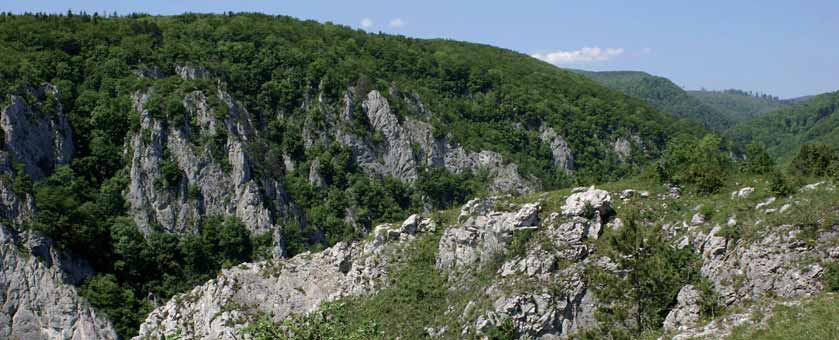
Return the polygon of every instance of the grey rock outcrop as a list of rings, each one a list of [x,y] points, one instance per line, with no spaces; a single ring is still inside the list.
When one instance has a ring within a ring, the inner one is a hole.
[[[379,92],[374,90],[368,93],[362,103],[362,108],[373,129],[383,137],[381,145],[377,145],[353,134],[339,129],[335,133],[335,140],[351,148],[360,167],[372,175],[393,176],[407,183],[415,181],[421,166],[436,166],[443,167],[455,173],[469,171],[486,170],[489,174],[489,188],[492,193],[525,193],[534,191],[538,186],[534,181],[524,179],[519,173],[517,164],[507,163],[499,153],[487,149],[476,152],[469,151],[458,145],[449,142],[447,137],[435,138],[431,124],[406,116],[402,121],[392,112],[387,99]],[[352,111],[352,97],[348,93],[344,98],[344,107],[340,118],[345,126],[358,113]],[[425,110],[418,97],[411,97],[420,110]],[[311,140],[328,140],[329,137],[312,137]]]
[[[412,183],[417,177],[417,166],[410,141],[407,134],[405,133],[396,116],[392,113],[388,102],[379,92],[374,90],[369,93],[362,106],[373,128],[384,135],[384,143],[383,147],[384,151],[383,160],[384,170],[387,174]]]
[[[469,202],[462,208],[457,226],[445,230],[439,244],[437,263],[438,268],[455,271],[459,269],[485,265],[497,255],[505,252],[508,244],[516,231],[527,229],[535,229],[538,223],[538,216],[540,208],[539,204],[526,204],[516,211],[508,212],[502,212],[492,211],[493,199],[476,199]]]
[[[729,305],[745,300],[756,300],[768,294],[782,298],[796,298],[813,294],[822,289],[822,284],[819,279],[824,269],[820,264],[814,263],[803,265],[798,264],[806,263],[805,259],[814,257],[829,258],[827,253],[830,243],[836,239],[839,234],[832,232],[823,234],[814,246],[796,237],[802,231],[795,226],[784,225],[747,244],[735,247],[726,243],[725,239],[718,235],[719,227],[714,228],[702,245],[703,263],[701,271],[714,285],[724,304]]]
[[[2,259],[2,272],[0,272],[0,338],[7,339],[82,340],[117,339],[116,333],[106,318],[97,314],[89,304],[77,295],[76,289],[72,286],[93,273],[84,262],[77,261],[55,249],[49,239],[30,233],[19,233],[10,227],[0,224],[0,259]]]
[[[554,164],[557,168],[562,169],[567,173],[572,173],[574,169],[574,159],[572,151],[564,138],[556,133],[553,128],[547,127],[548,128],[543,127],[540,134],[540,139],[549,146],[552,154],[552,159]]]
[[[289,259],[278,259],[242,265],[223,271],[217,278],[184,294],[179,295],[152,312],[141,326],[138,339],[156,338],[182,331],[186,339],[240,339],[239,330],[255,317],[256,313],[270,314],[278,322],[292,314],[303,314],[316,310],[322,303],[348,296],[358,296],[370,294],[382,286],[393,257],[401,248],[416,239],[415,233],[433,229],[433,221],[412,216],[402,226],[382,225],[376,228],[372,240],[353,243],[341,242],[319,253],[304,253]]]
[[[594,209],[594,212],[598,213],[602,216],[604,216],[610,211],[611,198],[610,194],[604,190],[596,189],[592,186],[584,191],[574,193],[566,199],[566,203],[561,209],[563,215],[570,216],[580,216],[584,214],[587,206],[589,206]]]
[[[678,293],[676,306],[669,312],[664,322],[663,327],[665,331],[676,330],[683,330],[693,326],[700,320],[700,311],[701,293],[692,285],[686,285]]]
[[[140,229],[147,232],[157,225],[170,232],[193,232],[199,221],[208,216],[236,216],[256,235],[276,230],[277,219],[287,213],[288,203],[278,178],[255,178],[251,169],[251,161],[246,149],[246,142],[254,136],[253,117],[222,90],[215,94],[207,94],[197,91],[187,95],[183,102],[187,113],[183,120],[195,122],[181,126],[172,126],[154,117],[145,106],[149,93],[137,93],[134,99],[135,110],[140,114],[140,130],[130,138],[128,154],[131,158],[130,181],[126,196],[133,217]],[[163,165],[167,162],[175,165],[179,174],[177,183],[168,183],[169,187],[162,187]],[[218,117],[214,109],[208,104],[207,95],[217,95],[229,112],[223,120]],[[216,152],[207,152],[208,145],[195,146],[193,141],[203,139],[214,140]]]
[[[64,114],[59,100],[60,94],[57,87],[45,83],[42,87],[30,89],[33,98],[39,101],[37,106],[27,102],[22,97],[14,95],[10,96],[10,102],[6,107],[0,108],[0,125],[5,135],[4,147],[14,158],[14,160],[23,164],[26,172],[36,179],[48,176],[57,166],[69,163],[73,153],[73,147],[72,131]]]
[[[499,325],[505,320],[510,320],[519,334],[525,338],[555,339],[568,337],[578,331],[588,329],[596,325],[594,313],[598,305],[594,292],[589,289],[585,276],[588,268],[595,267],[599,270],[615,270],[607,258],[591,258],[592,249],[585,243],[591,221],[578,217],[563,221],[559,213],[553,212],[549,218],[536,225],[542,242],[530,244],[524,255],[511,257],[501,265],[497,272],[497,277],[484,293],[492,303],[490,309],[481,314],[465,331],[473,330],[479,333],[487,331],[490,327]],[[467,218],[460,228],[483,229],[493,229],[494,223],[487,221],[475,224]],[[488,204],[475,204],[464,207],[466,212],[487,214]],[[448,256],[443,250],[444,239],[441,239],[441,249],[437,263]],[[482,251],[484,242],[478,241],[472,248]],[[525,205],[516,214],[527,211]],[[489,211],[488,216],[499,216]],[[468,257],[468,252],[457,255]],[[545,250],[545,244],[550,244],[549,249]]]

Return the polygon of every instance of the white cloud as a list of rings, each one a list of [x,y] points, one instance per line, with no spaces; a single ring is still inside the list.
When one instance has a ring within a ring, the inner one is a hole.
[[[545,53],[536,53],[531,55],[532,57],[557,65],[578,64],[582,64],[605,61],[621,56],[625,52],[623,48],[608,48],[602,49],[598,47],[584,47],[578,50],[567,51],[558,50]]]
[[[392,28],[400,28],[405,26],[407,24],[400,18],[395,18],[391,20],[390,19],[389,26]]]
[[[372,27],[374,24],[374,22],[369,18],[363,18],[360,23],[361,27],[365,29]]]

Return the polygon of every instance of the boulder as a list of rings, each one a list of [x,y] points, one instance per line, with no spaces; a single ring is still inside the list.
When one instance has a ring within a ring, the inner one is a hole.
[[[732,191],[731,198],[734,199],[738,199],[736,198],[743,199],[747,198],[756,190],[752,187],[745,187],[737,191],[733,192]]]
[[[584,191],[572,194],[566,200],[565,205],[561,207],[562,214],[566,216],[581,216],[585,213],[586,205],[590,205],[594,210],[604,216],[610,211],[611,196],[607,191],[598,189],[593,186]]]

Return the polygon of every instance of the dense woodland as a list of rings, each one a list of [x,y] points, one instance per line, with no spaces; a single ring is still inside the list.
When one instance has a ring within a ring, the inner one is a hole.
[[[654,76],[643,72],[625,71],[617,71],[595,72],[574,70],[604,85],[633,97],[644,99],[657,110],[700,123],[707,128],[716,131],[721,131],[731,127],[738,118],[727,111],[722,112],[716,108],[705,104],[666,78]]]
[[[839,92],[833,92],[812,97],[774,112],[768,113],[753,120],[744,122],[731,129],[726,135],[740,145],[753,141],[763,143],[769,148],[769,152],[774,156],[787,160],[793,157],[798,150],[800,145],[810,143],[820,143],[839,147],[839,102]]]
[[[729,117],[735,122],[742,122],[782,108],[787,105],[797,100],[792,100],[786,101],[772,95],[750,92],[734,89],[718,91],[701,90],[699,91],[688,91],[689,95],[697,99],[702,103]]]
[[[437,136],[446,136],[470,150],[494,149],[519,166],[524,175],[539,178],[545,190],[608,181],[640,174],[658,181],[680,185],[698,193],[716,193],[727,178],[739,172],[771,174],[782,193],[796,175],[837,176],[839,165],[834,147],[824,145],[803,147],[790,168],[777,166],[769,155],[787,152],[800,142],[823,142],[836,145],[835,134],[822,122],[836,110],[836,95],[817,98],[787,112],[796,118],[779,119],[781,113],[767,116],[787,133],[815,135],[779,146],[770,142],[775,130],[734,140],[746,144],[753,139],[763,142],[743,148],[744,157],[733,157],[729,141],[707,132],[697,124],[657,111],[642,101],[608,89],[586,78],[515,52],[477,44],[366,33],[333,24],[254,14],[104,17],[99,15],[68,13],[64,15],[0,15],[0,103],[5,105],[10,95],[24,96],[32,104],[43,102],[40,112],[52,112],[59,102],[71,124],[76,144],[72,164],[56,169],[50,177],[34,181],[19,167],[13,183],[17,194],[32,193],[38,213],[29,227],[48,234],[63,248],[89,260],[98,274],[82,284],[81,293],[97,308],[107,314],[122,336],[131,336],[153,305],[212,277],[222,268],[270,256],[271,237],[254,237],[234,218],[215,217],[202,221],[198,233],[184,236],[157,231],[144,236],[128,216],[122,193],[128,181],[127,161],[123,156],[125,137],[137,131],[140,117],[132,109],[131,94],[144,89],[157,88],[151,102],[155,117],[175,121],[184,108],[181,103],[184,92],[220,85],[263,122],[267,132],[257,144],[263,148],[254,170],[280,175],[290,195],[303,210],[311,231],[292,225],[284,228],[289,255],[361,237],[375,223],[397,220],[427,205],[434,209],[446,209],[487,191],[481,172],[454,174],[442,169],[426,169],[412,186],[391,178],[369,178],[358,169],[348,148],[337,145],[303,148],[301,122],[318,111],[305,109],[307,100],[321,95],[336,104],[350,86],[360,93],[394,87],[417,94],[433,115],[427,118]],[[577,170],[573,177],[552,166],[549,149],[537,137],[543,123],[557,128],[573,148]],[[315,189],[306,180],[306,174],[276,167],[283,153],[303,163],[318,159],[324,169],[327,188]],[[623,162],[605,148],[611,138],[637,136],[647,142],[644,151]],[[181,80],[174,71],[179,64],[205,68],[218,82]],[[729,124],[721,118],[705,118],[697,107],[672,105],[681,117],[699,117],[709,128]],[[44,83],[56,84],[61,95],[40,100],[31,96],[31,87]],[[336,213],[351,205],[358,207],[361,229],[348,224]],[[163,190],[180,179],[176,164],[163,164]],[[399,116],[417,115],[396,98],[388,98]],[[217,141],[203,141],[209,152],[221,154]],[[369,135],[368,123],[360,119],[354,131]],[[136,75],[158,69],[164,77],[157,79]]]

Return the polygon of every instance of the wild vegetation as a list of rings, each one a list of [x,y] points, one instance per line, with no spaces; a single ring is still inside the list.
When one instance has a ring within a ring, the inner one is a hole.
[[[65,15],[0,15],[0,108],[13,95],[21,96],[40,113],[51,114],[60,106],[72,127],[75,149],[72,163],[35,182],[18,163],[12,191],[33,196],[37,214],[28,227],[54,238],[59,247],[89,261],[97,274],[81,284],[80,293],[109,317],[122,337],[132,336],[152,305],[214,277],[222,268],[271,256],[271,235],[255,237],[236,218],[213,216],[195,222],[194,234],[176,235],[157,229],[143,235],[129,216],[123,195],[130,178],[123,150],[128,135],[139,132],[139,117],[130,100],[137,91],[154,89],[147,106],[154,117],[172,126],[189,125],[182,97],[192,91],[225,90],[258,119],[264,131],[249,147],[255,159],[252,171],[278,177],[306,220],[305,226],[289,222],[282,230],[288,255],[324,248],[340,241],[358,239],[376,223],[398,220],[421,208],[448,209],[487,191],[485,172],[454,173],[442,168],[423,169],[415,183],[367,176],[354,161],[351,148],[338,144],[303,146],[303,124],[321,117],[323,108],[307,105],[317,96],[325,98],[327,108],[336,106],[346,91],[360,113],[362,95],[375,89],[387,96],[397,116],[422,119],[434,126],[434,136],[449,136],[452,142],[472,151],[494,150],[518,165],[523,175],[539,179],[546,190],[618,180],[644,172],[640,182],[683,186],[696,201],[678,204],[653,216],[641,214],[638,219],[658,219],[687,212],[700,200],[710,218],[724,218],[729,210],[748,217],[746,205],[716,206],[714,201],[747,180],[761,183],[763,194],[788,195],[808,177],[839,178],[835,128],[836,94],[823,95],[734,129],[735,147],[692,123],[656,111],[642,101],[607,89],[586,78],[514,52],[481,45],[442,40],[423,40],[357,31],[337,25],[255,14],[108,17],[69,13]],[[250,328],[258,339],[310,331],[311,337],[389,338],[396,334],[422,334],[424,324],[438,321],[448,303],[463,297],[452,296],[434,265],[434,242],[419,242],[394,276],[390,286],[371,299],[342,301],[317,314],[290,320],[279,328],[265,320]],[[682,283],[698,281],[692,254],[673,250],[652,236],[656,230],[630,223],[623,233],[609,236],[603,248],[634,259],[619,265],[635,276],[635,280],[604,279],[603,297],[626,291],[637,306],[632,316],[637,327],[624,337],[656,330]],[[660,79],[653,79],[627,92],[652,101],[652,106],[718,129],[730,121],[692,102]],[[551,151],[539,138],[540,127],[554,126],[574,150],[576,171],[572,177],[553,165]],[[182,182],[183,174],[165,150],[157,190],[171,190]],[[644,141],[644,152],[635,152],[623,160],[608,148],[611,140],[635,137]],[[324,186],[311,185],[306,171],[285,169],[281,158],[285,154],[306,169],[316,160],[320,165]],[[174,71],[184,64],[208,71],[212,79],[183,80]],[[777,166],[771,156],[788,155],[804,141],[827,144],[802,147],[789,168]],[[347,128],[371,140],[379,140],[362,114]],[[221,138],[193,141],[221,160],[225,157]],[[392,92],[416,94],[431,114],[425,116]],[[32,87],[45,83],[57,85],[59,95],[33,99]],[[819,228],[832,220],[825,216],[806,217],[795,211],[791,215]],[[757,232],[737,224],[726,231],[730,237],[747,238]],[[628,308],[603,312],[604,319],[630,317]],[[220,118],[228,114],[217,95],[208,99]],[[509,336],[512,328],[504,323],[491,332],[498,338]],[[744,148],[745,160],[730,156],[750,140],[758,141]],[[355,225],[345,220],[347,207],[356,207]],[[530,241],[529,235],[522,233],[517,248]],[[389,331],[376,327],[386,323]]]
[[[434,136],[449,136],[451,141],[469,150],[493,149],[518,166],[524,176],[539,178],[545,189],[611,180],[637,172],[643,164],[655,158],[672,133],[702,133],[694,125],[655,111],[639,101],[606,89],[584,78],[514,52],[477,44],[366,33],[335,25],[257,14],[154,16],[140,14],[118,17],[69,12],[65,15],[0,13],[0,97],[5,105],[12,94],[21,97],[43,114],[54,114],[59,106],[70,121],[75,147],[72,163],[35,182],[19,169],[13,189],[21,194],[32,192],[38,213],[31,226],[56,240],[60,247],[90,261],[98,275],[83,284],[82,294],[110,317],[123,337],[131,336],[153,300],[164,300],[211,276],[221,268],[269,255],[270,240],[250,237],[236,220],[211,218],[195,222],[196,235],[181,236],[155,231],[145,236],[135,230],[122,195],[129,180],[123,149],[127,137],[139,131],[139,115],[131,104],[134,93],[153,89],[146,105],[153,117],[171,126],[189,126],[193,119],[185,119],[184,95],[201,90],[221,120],[228,114],[216,90],[224,90],[256,117],[266,131],[247,147],[254,158],[253,171],[281,178],[288,193],[305,217],[305,225],[290,223],[282,227],[288,255],[359,237],[375,223],[401,218],[427,204],[437,209],[450,207],[487,190],[481,172],[454,174],[444,169],[423,170],[414,186],[389,178],[368,178],[354,162],[349,148],[339,145],[303,146],[303,123],[324,114],[319,110],[337,106],[343,94],[353,88],[355,110],[361,111],[361,96],[376,88],[387,96],[397,116],[424,119],[434,126]],[[553,126],[575,149],[575,178],[554,167],[548,147],[538,138],[541,125]],[[175,190],[183,181],[183,173],[164,149],[160,179],[154,182],[155,190]],[[610,140],[634,136],[646,141],[645,151],[622,161],[608,149]],[[283,168],[282,154],[306,167],[318,159],[326,186],[317,189],[307,181],[307,172]],[[213,140],[192,140],[228,168],[222,134]],[[181,80],[174,70],[183,65],[206,71],[210,79]],[[413,111],[402,96],[391,95],[392,90],[417,95],[431,115]],[[348,128],[364,137],[377,140],[363,114]],[[46,82],[57,86],[58,94],[35,99],[32,89]],[[357,209],[356,224],[347,223],[344,211],[351,206]],[[319,95],[326,101],[322,108],[306,105]],[[198,189],[190,185],[188,195],[198,195]]]
[[[737,115],[719,111],[715,108],[705,104],[666,78],[654,76],[643,72],[627,71],[617,71],[595,72],[574,70],[610,88],[630,96],[642,99],[658,110],[679,117],[695,121],[712,130],[721,131],[732,126],[737,120]]]
[[[839,98],[839,91],[816,96],[801,102],[764,115],[753,120],[740,123],[725,134],[739,146],[752,142],[764,143],[772,156],[788,161],[797,152],[800,145],[807,144],[826,144],[839,148]]]
[[[793,102],[784,100],[772,95],[750,92],[734,89],[727,89],[729,90],[715,91],[708,90],[688,91],[689,95],[705,105],[714,109],[736,122],[742,122],[782,108]]]

